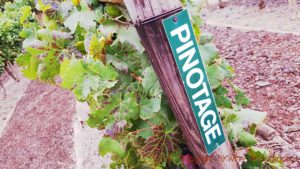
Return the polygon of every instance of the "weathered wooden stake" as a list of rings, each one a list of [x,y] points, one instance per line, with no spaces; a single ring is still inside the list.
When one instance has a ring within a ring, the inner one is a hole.
[[[187,142],[189,148],[192,152],[199,168],[212,169],[237,169],[239,166],[234,157],[231,146],[228,140],[216,151],[209,156],[207,154],[192,110],[183,85],[171,50],[162,24],[163,19],[182,10],[180,0],[124,0],[126,6],[130,14],[132,21],[136,24],[136,28],[139,34],[139,35],[158,77],[163,90],[168,99],[172,109],[174,112],[180,127]]]

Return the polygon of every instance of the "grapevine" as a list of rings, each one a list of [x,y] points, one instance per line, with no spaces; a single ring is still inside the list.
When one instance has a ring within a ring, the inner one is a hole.
[[[22,67],[24,76],[33,80],[39,80],[71,90],[79,101],[88,103],[91,111],[86,122],[90,127],[106,131],[99,144],[99,154],[103,156],[111,152],[113,161],[110,167],[115,168],[123,166],[127,168],[164,168],[168,166],[185,167],[180,157],[186,144],[181,132],[171,109],[163,93],[154,71],[134,28],[128,24],[130,20],[126,8],[117,1],[110,2],[93,0],[51,1],[37,0],[35,6],[23,5],[21,9],[20,23],[23,27],[19,34],[24,40],[22,44],[24,51],[17,59],[18,65]],[[192,1],[187,1],[182,4],[191,11],[194,30],[198,40],[201,53],[224,125],[234,148],[239,147],[252,147],[243,166],[253,168],[257,163],[251,161],[251,154],[263,153],[264,158],[258,164],[263,164],[275,166],[273,162],[267,162],[267,154],[252,146],[256,145],[255,131],[256,125],[261,124],[267,114],[243,108],[251,103],[243,91],[230,81],[234,76],[234,71],[227,61],[220,57],[219,53],[213,42],[213,35],[200,31],[201,19],[198,14],[200,7]],[[234,92],[235,98],[228,97],[229,90]]]
[[[22,27],[21,23],[19,21],[22,15],[21,9],[23,5],[30,4],[27,2],[19,0],[14,3],[8,2],[5,5],[5,1],[0,1],[0,4],[3,11],[0,14],[0,76],[4,71],[4,70],[9,63],[13,63],[15,59],[19,54],[21,52],[22,44],[22,40],[19,35],[20,30],[21,31]]]

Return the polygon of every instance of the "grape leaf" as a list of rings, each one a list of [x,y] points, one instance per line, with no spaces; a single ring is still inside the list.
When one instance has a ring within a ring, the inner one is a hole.
[[[83,80],[82,83],[77,84],[75,90],[74,88],[74,93],[77,99],[81,101],[84,101],[87,97],[90,94],[91,90],[96,83],[97,85],[97,82],[95,78],[94,78],[90,75],[85,75]]]
[[[214,44],[210,43],[207,44],[198,46],[200,47],[199,48],[200,54],[202,59],[205,64],[210,65],[214,60],[215,59],[219,58],[219,54],[218,50]]]
[[[107,153],[111,153],[120,157],[124,157],[126,153],[124,148],[122,146],[118,141],[111,139],[113,138],[104,137],[100,140],[99,147],[99,154],[102,156],[106,155]]]
[[[156,113],[160,110],[161,106],[160,107],[161,103],[161,98],[155,98],[147,99],[147,98],[142,101],[142,105],[141,109],[140,118],[144,120],[151,118],[155,115],[153,114]]]
[[[212,89],[215,89],[221,85],[223,80],[224,80],[226,76],[225,75],[220,67],[221,66],[215,65],[210,65],[212,66],[207,66],[206,69],[208,78]]]
[[[214,95],[216,102],[217,106],[220,107],[232,108],[232,105],[230,99],[225,95],[228,94],[228,90],[225,88],[221,86],[220,86],[214,90]]]
[[[86,71],[83,66],[83,64],[81,60],[72,59],[71,61],[68,59],[64,59],[64,60],[61,65],[60,76],[62,79],[61,87],[69,89],[73,88],[76,83],[81,83],[84,79],[84,75],[86,72]]]
[[[115,18],[122,15],[122,12],[118,9],[116,5],[110,4],[106,4],[104,8],[104,12],[110,16],[114,18]]]
[[[90,10],[83,10],[79,11],[76,9],[74,9],[74,10],[70,15],[64,22],[64,25],[69,28],[72,34],[74,33],[77,27],[77,25],[79,25],[86,30],[88,30],[92,28],[96,27],[96,23],[94,20],[96,19],[96,15],[94,11]]]
[[[206,45],[204,44],[212,43],[213,37],[214,36],[210,33],[206,32],[202,32],[200,36],[200,45]],[[219,51],[215,48],[214,50],[213,47],[216,47],[213,45],[209,44],[210,47],[212,47],[213,50],[211,51]],[[203,47],[205,46],[201,46]]]
[[[42,70],[39,73],[40,79],[44,81],[52,81],[55,76],[59,74],[60,70],[60,64],[58,59],[54,54],[55,51],[49,51],[48,53],[47,51],[47,56],[43,58],[43,60],[41,64],[38,66],[40,66]]]
[[[32,56],[25,54],[26,55],[22,55],[19,57],[21,58],[16,61],[19,63],[21,63],[24,68],[22,71],[25,77],[29,78],[29,79],[33,80],[37,79],[37,74],[38,66],[40,62],[39,61],[36,57],[37,56]]]
[[[101,109],[97,109],[93,111],[89,115],[89,117],[86,122],[87,122],[88,125],[93,128],[97,127],[104,128],[106,124],[107,123],[108,123],[106,119],[107,119],[112,116],[113,110],[117,109],[122,101],[121,98],[120,94],[115,94],[107,100],[105,100],[106,102]],[[91,104],[90,101],[89,104]]]
[[[145,121],[141,119],[139,119],[135,121],[134,124],[133,128],[137,130],[138,132],[136,133],[139,133],[135,136],[140,137],[141,137],[145,139],[147,139],[151,136],[153,135],[153,131],[151,125]]]
[[[249,133],[245,131],[243,131],[239,133],[239,137],[238,144],[239,145],[243,147],[249,147],[254,145],[258,142],[257,141],[254,135]]]
[[[90,72],[100,76],[102,78],[100,79],[107,80],[116,80],[118,76],[118,74],[116,70],[111,66],[110,65],[106,66],[101,62],[99,61],[93,62],[95,61],[91,61],[89,65],[88,64],[89,72]]]
[[[126,166],[130,168],[142,168],[138,165],[141,165],[137,162],[139,161],[139,157],[137,156],[137,152],[133,150],[135,149],[132,148],[130,149],[126,152],[126,156],[124,161],[125,161]]]
[[[24,53],[26,54],[21,54],[16,60],[17,64],[20,66],[29,66],[30,64],[30,59],[31,55],[28,53]]]
[[[30,16],[31,13],[32,15],[31,11],[31,7],[29,6],[25,6],[21,8],[22,17],[20,19],[20,23],[23,24],[24,24],[25,20]]]
[[[120,25],[112,24],[108,24],[100,27],[101,32],[106,36],[108,36],[112,33],[117,33],[117,38],[120,42],[124,43],[126,42],[134,46],[136,50],[140,52],[140,53],[144,52],[144,48],[141,43],[138,35],[135,28],[133,27],[129,27]]]
[[[133,92],[129,92],[131,93],[126,93],[124,96],[124,98],[120,105],[120,115],[121,119],[131,120],[130,119],[136,120],[139,116],[139,104],[137,103],[137,99],[135,93]]]
[[[47,3],[43,3],[43,1],[42,0],[38,0],[36,4],[36,9],[44,12],[52,8],[51,4]]]
[[[142,85],[144,88],[146,93],[150,96],[157,97],[155,96],[160,96],[162,92],[162,88],[161,90],[160,84],[154,71],[152,67],[148,67],[144,70],[143,75],[144,77],[142,81]]]
[[[245,92],[244,92],[239,89],[238,90],[234,90],[236,91],[235,100],[236,104],[239,105],[244,105],[246,106],[250,104],[250,100],[248,98],[245,94]]]
[[[106,42],[104,37],[103,37],[100,39],[99,40],[95,34],[94,37],[93,35],[90,41],[89,52],[88,52],[93,58],[98,59],[101,61],[105,64],[106,62],[106,58],[104,48],[105,50],[105,42]]]
[[[120,59],[115,56],[111,55],[107,55],[107,62],[111,64],[118,70],[122,72],[123,72],[127,73],[129,68],[128,64],[124,62]]]
[[[263,168],[263,163],[267,158],[269,156],[267,151],[264,149],[263,149],[256,147],[251,147],[246,155],[246,162],[243,162],[242,167],[244,169],[259,169]]]
[[[161,126],[157,126],[153,127],[153,135],[150,137],[145,141],[145,145],[139,150],[141,155],[143,159],[148,158],[153,159],[149,161],[150,165],[152,164],[154,166],[158,166],[171,156],[173,152],[175,152],[179,150],[179,145],[182,141],[180,137],[178,137],[180,132],[176,131],[170,132],[165,131],[163,127]]]

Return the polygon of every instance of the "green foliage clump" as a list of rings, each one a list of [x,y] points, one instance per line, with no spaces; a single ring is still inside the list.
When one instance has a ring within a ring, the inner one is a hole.
[[[20,19],[22,15],[21,9],[30,2],[28,1],[17,0],[16,2],[2,1],[1,0],[1,5],[3,8],[0,14],[0,76],[3,72],[7,62],[14,62],[15,58],[20,54],[22,46],[22,39],[19,35],[20,31],[22,30],[22,26],[20,22]]]
[[[108,3],[99,3],[99,1],[69,1],[45,3],[41,0],[37,0],[36,12],[32,13],[31,7],[22,9],[23,14],[20,20],[23,28],[20,34],[24,39],[23,44],[25,52],[17,58],[17,63],[23,68],[22,73],[30,79],[36,79],[60,86],[73,92],[78,100],[89,104],[91,112],[86,122],[90,127],[105,130],[105,134],[99,145],[99,154],[103,156],[111,152],[113,161],[110,168],[118,168],[122,166],[126,168],[166,168],[167,164],[181,168],[185,167],[181,162],[182,145],[186,144],[173,113],[163,92],[134,27],[126,25],[130,19],[124,6]],[[194,26],[202,57],[205,63],[210,82],[216,98],[218,106],[221,110],[223,122],[230,133],[230,140],[234,146],[253,146],[256,142],[254,135],[255,125],[262,122],[265,114],[251,120],[245,113],[254,113],[247,109],[242,109],[242,106],[248,105],[249,101],[243,92],[230,82],[234,72],[233,68],[223,59],[219,55],[218,51],[212,42],[212,36],[200,32],[199,26],[201,19],[193,14]],[[233,100],[227,96],[229,90],[233,90],[236,96]],[[247,126],[243,125],[244,120],[248,120]],[[229,85],[224,85],[225,81],[229,81]]]
[[[270,156],[268,151],[264,149],[258,147],[252,146],[248,151],[246,155],[246,162],[245,160],[242,164],[242,168],[245,169],[258,169],[262,168],[275,169],[282,169],[284,168],[282,160],[278,157],[272,157]]]

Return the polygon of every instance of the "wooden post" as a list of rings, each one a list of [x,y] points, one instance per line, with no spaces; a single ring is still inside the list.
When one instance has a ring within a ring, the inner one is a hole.
[[[192,152],[199,168],[212,169],[235,169],[240,168],[234,157],[231,146],[228,140],[213,153],[209,156],[207,155],[196,121],[183,85],[174,59],[162,24],[163,19],[182,10],[180,0],[124,0],[126,6],[133,22],[136,23],[136,27],[142,42],[150,58],[151,62],[158,77],[163,90],[168,99],[169,102],[179,124],[189,148]]]

